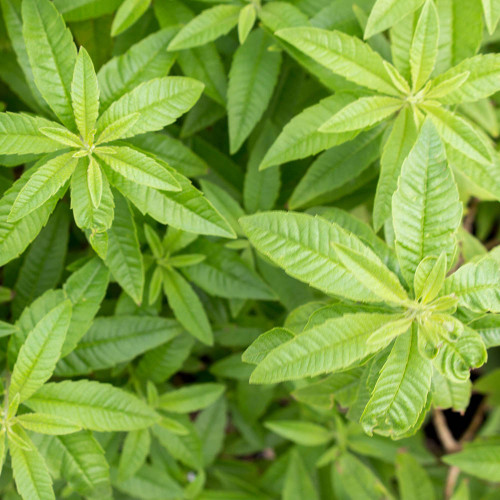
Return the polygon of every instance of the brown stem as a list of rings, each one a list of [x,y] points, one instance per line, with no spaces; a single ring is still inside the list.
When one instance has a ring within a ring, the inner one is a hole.
[[[461,447],[460,444],[453,436],[447,425],[446,419],[442,411],[436,408],[433,412],[433,423],[440,441],[444,449],[448,453],[452,453],[460,450]]]

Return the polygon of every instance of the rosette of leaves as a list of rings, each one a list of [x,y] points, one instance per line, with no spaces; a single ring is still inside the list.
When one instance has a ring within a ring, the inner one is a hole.
[[[293,193],[290,202],[292,208],[307,207],[328,200],[338,187],[363,177],[372,163],[380,158],[380,172],[373,211],[374,225],[378,231],[391,216],[391,200],[402,163],[415,142],[420,127],[427,116],[431,119],[445,146],[448,159],[463,190],[484,199],[500,199],[499,157],[483,128],[495,134],[481,117],[495,112],[485,99],[500,90],[500,57],[496,53],[475,55],[482,40],[482,30],[477,33],[476,24],[481,27],[481,9],[478,1],[457,15],[458,3],[447,6],[428,0],[412,2],[378,2],[369,16],[372,20],[379,15],[388,22],[369,22],[366,34],[371,35],[391,26],[391,46],[380,34],[365,42],[354,36],[340,31],[308,26],[290,7],[285,10],[290,13],[279,21],[270,14],[275,13],[272,2],[268,7],[269,15],[262,18],[265,25],[274,32],[278,43],[326,86],[337,93],[302,111],[288,123],[261,162],[260,169],[265,169],[327,150],[312,165]],[[465,26],[468,9],[475,29],[470,31]],[[450,20],[456,16],[464,26],[463,31]],[[340,173],[340,167],[331,168],[332,164],[345,165],[345,170]],[[484,126],[479,126],[470,119],[472,115]],[[313,26],[322,26],[318,18]]]
[[[302,330],[276,328],[262,335],[245,352],[243,360],[256,365],[249,381],[268,384],[361,368],[357,397],[350,403],[352,414],[357,415],[367,433],[377,432],[397,438],[416,432],[432,401],[431,384],[444,378],[452,384],[467,384],[470,369],[481,366],[486,360],[486,348],[481,334],[474,330],[474,318],[500,311],[500,270],[498,260],[487,254],[457,269],[457,232],[462,218],[462,209],[452,171],[446,159],[444,146],[431,118],[427,118],[412,149],[402,167],[397,189],[392,198],[392,216],[395,251],[371,235],[359,237],[334,222],[323,217],[297,213],[269,212],[241,218],[240,223],[254,247],[292,276],[329,295],[337,297],[339,301],[316,311]]]

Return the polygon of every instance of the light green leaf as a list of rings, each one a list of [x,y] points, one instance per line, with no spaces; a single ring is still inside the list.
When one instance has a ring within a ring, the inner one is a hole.
[[[26,429],[38,433],[52,435],[61,435],[73,433],[81,430],[81,427],[70,420],[59,416],[39,413],[28,413],[16,417],[16,420]]]
[[[99,147],[95,151],[100,160],[113,170],[130,181],[134,183],[157,189],[169,191],[180,191],[180,186],[170,172],[152,158],[134,149],[124,146],[113,146],[113,150],[112,155],[102,151]]]
[[[463,451],[449,455],[443,456],[443,461],[448,464],[458,467],[461,471],[484,480],[496,482],[500,480],[500,445],[494,440],[490,442],[486,441],[480,441],[472,443],[466,445]]]
[[[112,103],[108,109],[102,114],[97,123],[97,131],[98,135],[110,125],[127,116],[139,112],[141,117],[127,131],[122,137],[129,137],[151,131],[159,130],[172,123],[180,116],[189,110],[199,98],[203,89],[203,84],[190,78],[180,77],[165,77],[151,80],[141,84]]]
[[[99,90],[97,78],[91,58],[85,48],[81,47],[76,61],[71,88],[71,96],[75,119],[78,129],[82,137],[85,142],[91,140],[99,112]]]
[[[470,71],[464,71],[464,72],[452,75],[448,78],[440,80],[439,78],[432,80],[429,90],[426,94],[426,98],[431,99],[429,100],[437,99],[440,101],[445,101],[446,96],[451,93],[452,93],[458,89],[466,82],[470,75]]]
[[[262,213],[241,218],[240,223],[253,246],[285,270],[287,274],[327,293],[362,301],[375,302],[380,299],[354,276],[341,262],[332,247],[332,243],[339,243],[359,252],[368,259],[374,254],[360,240],[340,227],[321,218],[292,212],[275,212]]]
[[[87,181],[88,189],[92,203],[93,207],[97,210],[99,207],[101,202],[103,191],[103,176],[100,168],[96,160],[92,157],[90,157],[87,172]]]
[[[416,141],[418,133],[418,128],[415,122],[413,114],[410,107],[404,107],[399,114],[394,123],[382,151],[382,155],[380,160],[381,170],[376,192],[373,213],[373,223],[375,230],[379,230],[390,216],[392,211],[392,197],[397,188],[397,180],[400,174],[402,165],[408,154]]]
[[[483,9],[487,27],[490,35],[494,35],[493,34],[496,28],[500,19],[500,2],[497,0],[482,0]]]
[[[500,266],[496,261],[487,257],[475,262],[466,264],[461,267],[454,273],[445,280],[443,295],[454,294],[458,297],[460,305],[469,309],[475,312],[500,312]]]
[[[27,434],[22,429],[18,428],[17,429],[25,440],[32,445],[30,450],[23,449],[16,441],[9,439],[9,447],[12,463],[13,474],[17,489],[21,496],[26,500],[55,500],[55,496],[52,487],[52,480],[42,457],[31,441]]]
[[[456,232],[461,220],[462,207],[458,197],[458,191],[450,169],[446,163],[444,148],[432,124],[427,120],[424,124],[416,142],[402,166],[401,175],[398,182],[398,189],[394,195],[392,204],[394,227],[396,239],[396,250],[403,274],[408,283],[412,283],[417,265],[428,255],[439,255],[445,250],[448,262],[452,262],[456,243]]]
[[[41,117],[33,117],[29,115],[21,113],[12,113],[6,112],[0,114],[0,154],[37,154],[53,152],[64,148],[62,147],[60,140],[49,137],[40,130],[47,127],[57,128],[63,130],[58,124],[45,119]]]
[[[113,276],[123,288],[137,304],[141,304],[144,286],[144,272],[142,255],[137,235],[137,231],[132,212],[127,201],[119,194],[115,192],[115,215],[112,225],[108,231],[108,252],[106,256],[105,261]]]
[[[228,97],[228,111],[230,150],[232,154],[238,151],[262,116],[268,105],[277,81],[281,60],[281,56],[279,52],[268,50],[273,40],[262,30],[255,30],[241,47],[237,49],[234,55],[229,76]]]
[[[370,433],[375,432],[396,437],[403,435],[415,425],[426,404],[428,393],[430,389],[432,371],[430,362],[419,354],[416,327],[404,334],[398,337],[382,370],[361,419],[361,423],[366,432]]]
[[[461,382],[453,381],[443,376],[438,370],[434,370],[432,377],[432,393],[433,405],[438,408],[445,409],[449,409],[450,408],[457,412],[464,412],[468,406],[470,401],[472,384],[469,379]]]
[[[181,30],[174,38],[168,47],[169,51],[181,50],[199,46],[214,40],[227,33],[238,24],[239,13],[242,7],[232,5],[218,5],[205,10],[186,25]]]
[[[399,95],[399,91],[394,85],[381,56],[356,37],[337,31],[328,31],[317,28],[291,28],[278,31],[275,35],[292,45],[328,69],[352,82],[389,95]]]
[[[121,451],[118,472],[119,481],[123,481],[135,475],[140,468],[144,465],[150,450],[151,442],[151,435],[149,429],[142,429],[129,432],[126,437]]]
[[[370,13],[364,35],[365,39],[370,37],[393,26],[403,18],[417,9],[423,4],[424,0],[377,0]]]
[[[19,192],[12,206],[8,220],[14,222],[28,215],[40,207],[59,191],[61,187],[65,184],[72,174],[76,167],[78,159],[73,158],[73,152],[68,152],[50,159],[45,163],[37,167],[26,183]]]
[[[270,352],[275,348],[289,340],[293,339],[295,335],[292,331],[285,328],[276,327],[260,335],[245,351],[242,356],[242,361],[246,363],[258,365],[267,355]]]
[[[429,256],[423,259],[419,264],[415,273],[413,285],[416,299],[421,299],[424,304],[433,300],[439,293],[443,285],[446,276],[447,268],[446,254],[442,252],[439,257]]]
[[[112,23],[111,30],[111,36],[115,37],[125,31],[137,21],[146,11],[151,3],[151,0],[125,0],[118,9]]]
[[[46,136],[58,142],[62,145],[71,147],[72,148],[82,148],[82,143],[78,136],[67,129],[62,127],[42,127],[38,130]]]
[[[55,373],[59,376],[71,376],[85,374],[115,366],[120,363],[129,361],[143,353],[167,342],[184,331],[174,319],[120,315],[116,316],[95,319],[91,327],[71,353],[59,361]]]
[[[398,111],[404,104],[402,100],[396,98],[379,96],[364,97],[357,100],[343,108],[323,124],[319,129],[320,132],[333,133],[338,133],[363,129],[374,125]]]
[[[126,135],[129,129],[134,126],[141,114],[137,112],[123,117],[112,123],[103,130],[96,141],[96,145],[97,145],[113,141],[121,138]]]
[[[311,478],[310,473],[303,461],[298,450],[292,450],[286,472],[283,489],[283,500],[301,500],[306,497],[309,500],[320,500]]]
[[[381,348],[380,344],[368,344],[367,340],[371,334],[393,319],[395,315],[372,313],[345,314],[340,317],[328,320],[321,324],[306,330],[302,333],[273,349],[259,364],[252,374],[250,381],[254,383],[275,383],[287,380],[292,380],[342,370]]]
[[[199,298],[189,284],[179,273],[172,269],[163,269],[163,288],[169,304],[178,320],[186,329],[190,333],[199,340],[204,343],[210,345],[213,343],[213,336],[211,327],[205,311]]]
[[[254,25],[256,18],[256,12],[254,4],[249,4],[240,10],[238,21],[238,37],[240,44],[243,44]]]
[[[77,54],[72,35],[53,3],[48,0],[23,0],[22,6],[23,32],[27,52],[33,73],[35,84],[43,97],[57,116],[68,128],[73,129],[74,125],[74,119],[71,98],[71,85]]]
[[[423,499],[434,500],[435,496],[434,487],[428,474],[424,468],[419,464],[418,460],[409,453],[402,453],[398,455],[396,462],[396,472],[401,498],[401,500],[419,500]]]
[[[61,353],[61,349],[70,323],[72,309],[70,301],[65,301],[53,309],[39,321],[30,333],[20,350],[13,370],[9,392],[9,400],[20,394],[21,402],[27,399],[39,389],[51,376]]]
[[[332,432],[317,424],[310,422],[294,420],[276,420],[264,422],[265,427],[282,437],[295,443],[305,446],[317,446],[328,443],[333,437]]]
[[[427,81],[433,71],[437,55],[439,34],[439,24],[437,10],[432,0],[427,0],[422,9],[416,26],[410,51],[410,61],[412,81],[412,91],[415,92],[419,91]]]
[[[195,384],[162,394],[159,399],[159,408],[169,412],[180,413],[191,413],[205,408],[211,405],[218,400],[225,390],[225,385],[214,383],[203,383],[201,384]]]
[[[197,432],[200,437],[202,446],[203,464],[208,465],[212,463],[222,448],[226,433],[227,417],[226,413],[227,409],[226,399],[222,398],[204,410],[197,416],[195,424]]]
[[[68,380],[62,382],[45,384],[40,390],[27,401],[26,405],[35,411],[68,418],[75,423],[86,429],[100,431],[124,431],[141,429],[152,425],[159,420],[159,416],[142,401],[132,394],[108,384],[85,380],[72,381]]]

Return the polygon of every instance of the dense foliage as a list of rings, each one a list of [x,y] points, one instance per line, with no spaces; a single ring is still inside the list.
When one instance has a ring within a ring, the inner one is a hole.
[[[193,500],[368,500],[497,499],[500,495],[500,159],[497,142],[500,114],[500,0],[293,0],[287,1],[197,0],[0,0],[0,343],[2,405],[0,436],[0,497],[6,500],[96,499]]]

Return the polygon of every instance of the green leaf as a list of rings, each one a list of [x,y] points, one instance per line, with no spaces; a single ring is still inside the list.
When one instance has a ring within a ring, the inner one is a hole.
[[[486,441],[479,441],[474,443],[466,444],[464,450],[453,454],[444,456],[443,461],[450,465],[458,467],[461,471],[484,480],[493,482],[500,481],[500,471],[499,467],[500,461],[500,445],[494,440],[490,442]]]
[[[142,255],[137,235],[137,231],[132,212],[127,201],[119,194],[115,192],[115,215],[112,225],[108,231],[108,251],[105,261],[113,276],[123,288],[137,304],[141,303],[143,294],[144,284],[144,271]]]
[[[418,128],[415,122],[413,114],[410,107],[404,107],[398,115],[383,148],[380,163],[381,172],[377,186],[373,212],[373,223],[375,230],[379,230],[390,216],[392,211],[392,197],[397,188],[397,180],[400,174],[402,164],[408,155],[416,140],[418,135]]]
[[[211,383],[203,383],[201,384],[195,384],[172,391],[162,394],[159,399],[159,408],[169,412],[180,413],[191,413],[205,408],[213,404],[225,392],[225,386],[221,384]]]
[[[439,24],[437,10],[432,0],[427,0],[422,8],[415,30],[410,51],[410,61],[412,81],[412,91],[417,92],[424,86],[433,71],[437,55],[439,34]]]
[[[71,96],[76,125],[85,143],[91,139],[99,113],[99,90],[97,78],[91,58],[85,48],[81,47],[76,61],[71,88]]]
[[[273,40],[261,30],[256,30],[248,36],[248,40],[235,52],[229,74],[228,99],[228,112],[230,147],[231,154],[236,153],[247,138],[262,116],[268,105],[277,82],[281,60],[281,56],[279,52],[268,50]]]
[[[93,158],[90,162],[84,158],[80,158],[71,179],[71,206],[77,226],[83,229],[89,229],[101,233],[110,228],[114,217],[114,200],[107,177],[101,173],[101,196],[98,208],[95,207],[89,185],[89,177],[90,163],[96,163]],[[101,168],[97,165],[94,165],[92,169]]]
[[[42,457],[31,441],[27,434],[22,429],[17,428],[23,437],[31,446],[30,450],[24,449],[13,440],[9,438],[9,449],[11,457],[13,474],[17,489],[21,496],[26,500],[55,500],[55,496],[52,487],[52,480]]]
[[[361,419],[361,423],[366,432],[370,433],[375,432],[396,437],[403,435],[417,423],[420,415],[424,409],[431,384],[431,377],[432,371],[430,362],[419,354],[416,327],[404,334],[398,337],[382,370]]]
[[[155,79],[142,83],[112,103],[108,109],[102,114],[97,123],[97,131],[98,135],[112,124],[125,117],[138,112],[140,116],[136,122],[132,125],[122,137],[130,137],[147,132],[159,130],[172,123],[180,116],[189,110],[199,98],[204,86],[199,82],[190,78],[180,77],[164,77]]]
[[[486,54],[475,56],[467,59],[445,72],[441,74],[433,80],[433,87],[460,75],[468,72],[469,76],[462,85],[440,98],[440,101],[446,104],[455,104],[467,102],[473,102],[485,98],[498,91],[500,86],[498,82],[500,73],[500,54]]]
[[[98,431],[124,431],[141,429],[153,425],[160,418],[153,410],[135,396],[125,391],[108,384],[85,380],[72,381],[67,380],[62,382],[45,384],[40,390],[27,401],[26,405],[35,411],[68,418],[75,423],[86,429]]]
[[[388,117],[400,109],[403,105],[403,101],[396,98],[380,96],[374,96],[372,97],[364,97],[357,100],[343,108],[323,124],[319,129],[320,132],[333,133],[338,133],[367,128],[376,124]]]
[[[120,481],[123,481],[134,476],[137,472],[144,464],[150,451],[151,441],[151,435],[149,429],[141,429],[136,431],[132,431],[128,433],[125,439],[120,457],[118,476]]]
[[[446,279],[443,291],[443,295],[453,294],[458,297],[460,305],[469,309],[475,312],[500,312],[500,266],[496,261],[487,257],[476,262],[467,264],[461,267],[454,273]]]
[[[280,345],[294,338],[295,335],[292,331],[285,328],[276,327],[260,335],[245,351],[242,356],[242,361],[246,363],[258,365],[271,351]]]
[[[103,176],[100,168],[97,162],[93,157],[89,157],[89,163],[87,171],[87,184],[88,190],[93,207],[97,210],[99,207],[101,202],[103,191]]]
[[[74,126],[74,119],[71,98],[71,84],[77,56],[77,51],[71,34],[53,3],[48,0],[22,0],[23,34],[30,63],[36,86],[50,107],[62,122],[71,130]]]
[[[114,146],[112,154],[96,149],[97,156],[110,168],[128,180],[134,183],[157,189],[169,191],[180,191],[180,186],[170,172],[150,157],[134,149],[124,146]]]
[[[383,93],[396,96],[400,93],[395,86],[384,64],[382,57],[367,45],[357,38],[338,31],[328,31],[317,28],[300,27],[302,28],[291,28],[278,31],[275,35],[292,45],[328,69],[352,82]]]
[[[364,35],[365,39],[370,37],[393,26],[400,20],[420,7],[424,2],[424,0],[377,0],[370,13]]]
[[[375,302],[380,299],[362,283],[343,265],[332,247],[332,243],[339,243],[359,252],[367,258],[371,258],[373,254],[360,240],[340,227],[321,218],[292,212],[275,212],[262,213],[241,218],[240,223],[253,246],[282,268],[291,276],[329,294],[339,295],[350,299],[371,302]]]
[[[276,383],[285,380],[292,380],[342,370],[381,348],[380,344],[368,344],[367,340],[371,334],[393,319],[395,315],[372,313],[346,314],[340,317],[328,320],[321,324],[306,330],[302,333],[273,349],[259,364],[252,374],[250,381],[254,383]]]
[[[73,158],[73,152],[61,154],[38,166],[19,192],[12,206],[9,216],[9,222],[15,222],[31,213],[35,210],[39,208],[58,192],[71,176],[77,165],[79,159]]]
[[[497,0],[482,0],[483,9],[487,27],[490,35],[494,33],[500,19],[500,2]]]
[[[458,412],[464,412],[468,406],[470,401],[472,384],[469,379],[461,382],[453,381],[443,376],[438,370],[434,370],[432,377],[432,395],[433,405],[438,408],[445,409],[449,409],[450,408]]]
[[[226,415],[227,407],[225,399],[221,398],[200,413],[196,419],[195,425],[197,432],[200,437],[202,446],[203,464],[208,465],[212,463],[222,448],[226,433],[227,417]]]
[[[396,462],[396,473],[401,496],[401,500],[419,500],[424,498],[430,500],[435,500],[434,486],[429,476],[424,468],[419,464],[418,460],[409,453],[402,453],[398,455]]]
[[[481,163],[488,164],[492,164],[492,155],[490,151],[490,147],[475,128],[464,119],[440,107],[425,105],[424,109],[428,111],[431,119],[442,139],[447,144],[472,160]]]
[[[28,413],[16,417],[16,420],[27,430],[38,433],[52,435],[61,435],[73,433],[82,430],[80,426],[75,424],[70,420],[57,416],[39,413]]]
[[[21,348],[14,367],[9,388],[9,399],[11,400],[19,393],[21,402],[27,399],[39,389],[51,376],[61,353],[61,349],[70,323],[72,307],[70,301],[65,301],[53,309],[39,321],[27,337],[25,342]]]
[[[398,189],[394,195],[392,204],[394,227],[396,239],[396,250],[403,274],[408,283],[412,283],[416,268],[422,259],[430,255],[438,256],[445,250],[448,263],[452,262],[455,250],[457,229],[461,220],[462,207],[458,197],[458,191],[451,172],[446,162],[444,148],[432,124],[427,120],[424,124],[416,142],[404,163],[398,183]]]
[[[288,420],[276,420],[264,422],[265,427],[282,437],[295,443],[305,446],[317,446],[328,443],[333,437],[332,432],[317,424],[311,422]]]
[[[240,10],[238,21],[238,37],[240,44],[243,44],[254,25],[257,16],[254,4],[249,4]]]
[[[72,132],[65,128],[57,126],[58,127],[43,127],[39,129],[41,133],[54,140],[59,142],[61,145],[68,146],[72,148],[82,148],[82,143],[78,136]]]
[[[71,376],[90,373],[94,371],[109,368],[131,360],[143,353],[165,343],[180,334],[183,330],[175,320],[163,318],[121,315],[117,316],[95,319],[91,327],[71,353],[59,361],[56,370],[56,376]]]
[[[355,137],[356,132],[348,132],[336,134],[319,133],[318,128],[334,114],[355,100],[353,97],[346,94],[336,94],[320,101],[318,104],[307,108],[296,116],[286,125],[261,162],[260,169],[263,169],[298,159],[310,156],[343,143]]]
[[[169,51],[186,49],[203,45],[218,38],[223,35],[227,34],[230,30],[238,24],[239,13],[242,7],[232,5],[217,5],[204,11],[189,22],[180,31],[173,39],[168,47]]]
[[[287,469],[283,489],[283,500],[301,500],[302,498],[306,498],[310,500],[318,500],[319,498],[313,483],[309,472],[298,450],[292,450]]]
[[[125,0],[118,9],[112,23],[111,30],[111,36],[115,37],[125,31],[131,26],[144,14],[151,4],[151,0]]]
[[[196,338],[202,342],[209,345],[213,344],[213,336],[211,326],[201,302],[199,298],[189,284],[179,273],[172,269],[163,269],[163,288],[169,304],[178,320],[186,329],[190,333]]]
[[[466,71],[454,75],[441,81],[437,78],[431,81],[429,89],[427,93],[426,92],[426,97],[431,100],[436,99],[443,101],[446,96],[454,91],[458,89],[466,82],[470,75],[470,71]]]
[[[46,127],[58,127],[58,129],[63,130],[58,124],[40,117],[33,117],[29,115],[21,113],[12,113],[6,112],[0,114],[0,154],[25,154],[30,153],[35,154],[48,153],[63,149],[63,147],[59,141],[47,136],[40,130]]]

